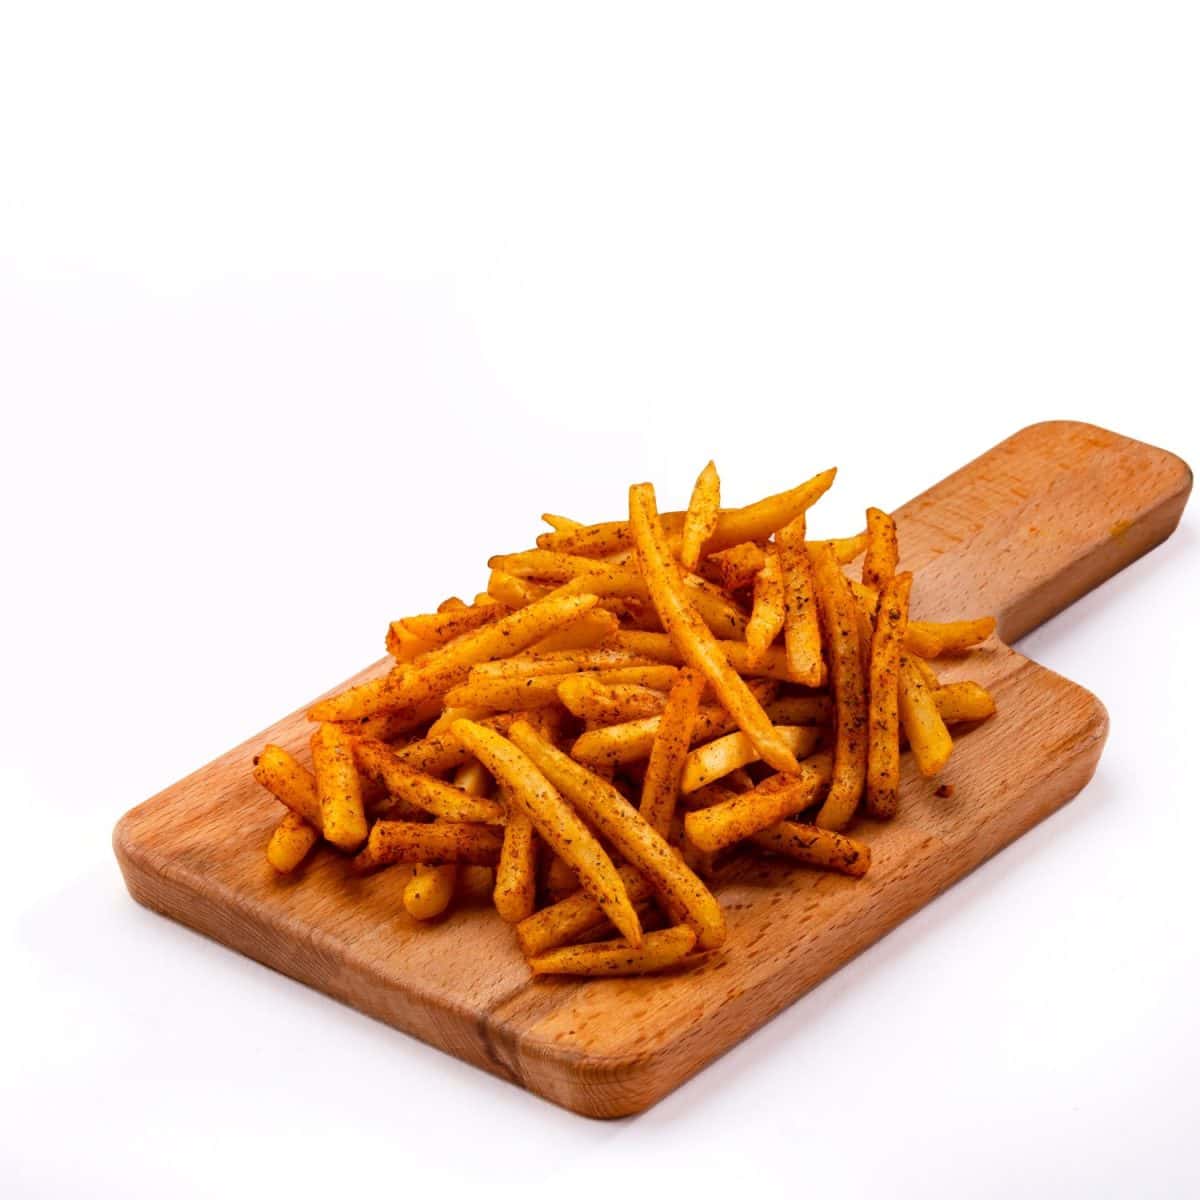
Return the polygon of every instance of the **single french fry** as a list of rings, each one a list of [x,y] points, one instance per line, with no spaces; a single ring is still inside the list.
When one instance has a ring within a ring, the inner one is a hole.
[[[793,773],[799,769],[796,759],[776,734],[760,703],[728,661],[719,642],[691,607],[681,581],[678,567],[669,553],[657,516],[653,486],[639,483],[630,488],[630,519],[641,565],[656,610],[674,644],[687,663],[704,675],[717,698],[755,744],[762,758],[777,770]]]
[[[651,827],[634,806],[611,785],[557,749],[525,722],[515,722],[508,733],[513,743],[521,749],[552,784],[563,793],[597,831],[668,900],[678,905],[690,925],[696,929],[701,947],[708,950],[721,943],[725,935],[725,922],[718,902],[657,831]]]
[[[912,578],[911,572],[886,578],[882,588],[871,646],[869,685],[867,776],[865,807],[869,815],[885,819],[894,815],[898,804],[900,777],[900,741],[899,696],[900,661],[906,629]]]
[[[348,851],[356,850],[366,839],[368,833],[363,801],[361,782],[355,765],[354,740],[336,725],[326,723],[319,726],[311,738],[311,749],[321,811],[321,828],[325,838],[339,848]]]
[[[455,862],[437,865],[419,864],[404,889],[402,901],[407,913],[416,920],[431,920],[442,914],[453,900],[459,869]]]
[[[322,828],[322,813],[315,777],[286,750],[268,743],[255,759],[253,773],[255,780],[285,805],[318,830]]]
[[[385,647],[388,654],[398,662],[409,662],[432,649],[436,643],[426,641],[397,623],[393,622],[389,627],[385,640]]]
[[[555,532],[566,532],[581,528],[583,524],[572,519],[556,514],[544,513],[541,518]]]
[[[621,648],[593,649],[520,654],[511,657],[479,664],[473,667],[468,677],[470,681],[496,678],[529,677],[541,675],[562,675],[582,671],[609,671],[624,670],[631,667],[648,667],[661,668],[664,664],[656,657],[633,653]],[[639,682],[651,686],[645,679],[638,677],[610,681]]]
[[[755,577],[762,568],[765,561],[765,550],[755,542],[745,542],[714,554],[709,554],[700,566],[700,571],[703,577],[719,585],[727,592],[735,592],[753,585]]]
[[[547,653],[594,648],[620,630],[620,622],[616,615],[597,606],[534,644],[529,649],[534,653]]]
[[[438,715],[440,711],[440,700],[413,709],[387,713],[337,723],[345,732],[353,737],[368,737],[380,741],[391,742],[416,729]]]
[[[560,974],[609,977],[646,974],[663,970],[678,963],[690,952],[697,941],[696,933],[688,926],[682,925],[646,934],[639,948],[620,940],[561,947],[529,960],[530,969],[536,974]]]
[[[699,713],[700,700],[705,686],[705,676],[691,668],[682,668],[670,691],[652,742],[643,784],[639,811],[644,818],[661,836],[666,837],[675,811],[683,768],[693,736]]]
[[[582,889],[576,891],[521,921],[516,927],[517,940],[523,955],[528,958],[569,943],[581,941],[594,932],[602,933],[613,928],[596,900]],[[649,898],[653,891],[649,883],[633,868],[627,865],[618,869],[632,903],[638,905]]]
[[[834,696],[835,722],[834,764],[832,782],[816,822],[824,828],[841,829],[851,820],[860,800],[865,782],[867,759],[867,692],[865,684],[858,609],[832,549],[826,545],[820,545],[811,551],[817,595],[825,637]]]
[[[401,754],[381,743],[360,738],[353,747],[355,759],[364,773],[379,780],[389,793],[449,822],[472,822],[486,824],[502,824],[505,818],[504,809],[499,802],[470,792],[406,765]]]
[[[800,772],[795,775],[777,774],[769,777],[751,790],[721,802],[687,813],[684,824],[686,840],[702,851],[712,854],[745,839],[814,804],[823,788],[829,784],[832,771],[832,757],[827,753],[820,753],[802,762]]]
[[[548,586],[521,579],[506,572],[493,570],[490,575],[487,588],[487,594],[497,601],[514,610],[523,608],[544,597],[551,590]]]
[[[497,912],[504,921],[514,923],[521,922],[533,913],[536,895],[536,839],[533,823],[524,811],[514,805],[509,808],[503,843],[495,876],[494,903]]]
[[[867,508],[867,548],[862,570],[862,580],[865,585],[879,591],[895,573],[899,557],[897,535],[894,521],[889,514],[877,508]]]
[[[361,870],[372,870],[398,863],[419,863],[431,865],[456,862],[493,866],[498,862],[502,843],[502,832],[493,826],[468,823],[437,821],[426,823],[383,819],[375,822],[371,828],[367,843],[354,860],[354,865]]]
[[[316,705],[308,714],[312,720],[343,720],[417,705],[441,696],[466,678],[472,666],[485,661],[510,656],[544,637],[553,630],[595,607],[596,596],[582,595],[540,600],[497,621],[465,634],[423,657],[421,662],[399,667],[385,677],[383,689],[363,695],[362,689],[371,685],[360,685]]]
[[[941,685],[937,676],[929,662],[918,655],[909,652],[909,659],[915,669],[919,671],[929,688],[935,692]]]
[[[391,623],[391,629],[399,629],[433,645],[442,645],[454,638],[508,615],[508,608],[500,603],[470,607],[464,607],[434,614],[427,614],[400,619]]]
[[[866,550],[868,542],[868,532],[864,531],[851,537],[831,539],[825,543],[831,547],[839,564],[845,565],[851,562]],[[809,549],[820,543],[809,543]]]
[[[268,845],[266,855],[269,863],[280,874],[290,873],[298,867],[320,838],[320,832],[302,816],[289,808],[273,832]]]
[[[680,786],[684,794],[694,792],[742,767],[761,760],[758,751],[744,732],[738,731],[711,741],[686,754]],[[807,758],[816,748],[822,733],[815,727],[776,725],[776,731],[792,752],[799,759]]]
[[[574,868],[582,886],[596,898],[613,924],[632,945],[640,945],[642,937],[641,925],[621,879],[606,852],[561,795],[518,747],[498,733],[474,722],[460,721],[454,727],[455,736],[467,746],[504,788],[507,799],[527,814],[539,834],[551,849]],[[524,728],[536,737],[536,732],[526,724]]]
[[[590,675],[578,674],[565,677],[559,682],[557,692],[559,700],[574,716],[604,724],[614,724],[662,712],[667,698],[663,692],[633,684],[621,684],[611,685],[600,682]]]
[[[558,684],[569,676],[544,675],[539,676],[504,678],[487,678],[477,681],[472,677],[446,693],[445,704],[454,709],[509,711],[517,709],[529,709],[558,704]]]
[[[751,663],[748,647],[744,641],[718,640],[716,644],[732,669],[741,676],[768,678],[792,683],[788,669],[784,647],[772,645],[757,664]],[[608,639],[605,646],[614,651],[619,651],[667,664],[682,665],[685,659],[668,634],[624,629]]]
[[[920,773],[927,778],[935,776],[944,768],[953,748],[952,740],[940,713],[934,696],[920,672],[914,667],[907,654],[902,654],[900,662],[899,701],[899,715]]]
[[[805,517],[803,512],[776,533],[784,614],[783,630],[788,671],[792,681],[812,687],[822,687],[826,681],[826,667],[823,655],[819,614],[812,566],[805,539]]]
[[[784,598],[779,556],[775,546],[768,546],[765,552],[764,564],[755,579],[753,593],[753,607],[751,617],[746,627],[745,636],[748,663],[752,666],[758,666],[783,628],[785,619]]]
[[[705,543],[715,529],[720,507],[720,480],[714,464],[711,460],[697,478],[683,522],[681,537],[680,564],[687,570],[692,571],[696,569]]]
[[[839,833],[813,825],[787,821],[782,821],[754,835],[751,840],[762,848],[808,865],[835,871],[855,877],[862,877],[870,867],[871,855],[869,845]]]
[[[944,622],[911,622],[909,626],[910,640],[909,648],[918,654],[917,645],[911,642],[912,637],[925,638],[936,643],[936,652],[922,655],[933,659],[942,655],[961,654],[987,640],[995,630],[996,622],[993,616],[973,619]]]
[[[993,697],[978,683],[963,681],[940,686],[933,693],[938,712],[947,724],[981,721],[995,714],[996,706]]]

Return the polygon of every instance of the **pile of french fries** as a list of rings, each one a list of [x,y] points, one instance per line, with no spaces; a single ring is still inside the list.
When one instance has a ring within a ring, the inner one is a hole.
[[[266,850],[276,872],[293,872],[322,838],[365,872],[407,864],[403,906],[417,921],[437,918],[460,896],[490,892],[498,917],[514,926],[521,951],[536,974],[623,975],[683,968],[723,944],[727,929],[713,881],[731,852],[776,856],[807,867],[863,876],[871,864],[868,844],[844,832],[860,814],[886,820],[897,814],[903,742],[923,778],[937,777],[954,748],[947,726],[981,721],[996,711],[991,696],[975,682],[940,685],[931,660],[965,652],[992,635],[992,618],[940,623],[908,620],[912,574],[899,572],[896,527],[888,513],[869,508],[865,533],[828,542],[806,539],[806,512],[833,484],[834,470],[744,508],[721,509],[718,473],[711,463],[699,475],[687,511],[659,514],[651,484],[630,487],[628,519],[586,526],[552,514],[534,549],[491,558],[489,586],[469,604],[452,597],[432,613],[394,621],[385,642],[395,664],[387,673],[314,705],[311,770],[278,746],[267,745],[255,760],[254,777],[287,808]],[[861,556],[860,580],[845,572]]]

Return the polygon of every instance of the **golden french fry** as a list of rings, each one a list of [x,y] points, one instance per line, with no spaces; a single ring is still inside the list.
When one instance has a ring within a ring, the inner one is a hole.
[[[619,631],[620,623],[617,615],[598,607],[591,610],[532,645],[529,650],[534,653],[550,653],[594,648]]]
[[[865,843],[817,826],[789,821],[783,821],[752,836],[752,841],[762,848],[811,866],[832,870],[855,877],[861,877],[869,869],[871,858],[870,848]]]
[[[871,646],[869,685],[867,777],[865,807],[872,816],[886,819],[894,815],[898,804],[900,777],[899,678],[902,648],[906,631],[912,576],[908,572],[886,578],[882,588]]]
[[[919,671],[929,688],[935,692],[941,686],[937,676],[929,662],[918,655],[910,652],[909,658],[914,668]]]
[[[612,928],[600,905],[582,889],[574,892],[521,921],[516,927],[517,940],[524,956],[528,958],[565,944],[584,940],[593,933],[602,933]],[[633,867],[623,866],[618,870],[632,903],[639,904],[651,897],[652,887]]]
[[[697,478],[683,522],[681,538],[680,563],[686,570],[694,571],[698,564],[704,544],[714,531],[719,514],[720,502],[720,480],[714,463],[710,461]]]
[[[634,806],[611,785],[557,749],[526,722],[515,722],[508,733],[514,744],[520,748],[552,784],[563,793],[597,831],[662,894],[679,907],[698,934],[701,948],[708,949],[720,944],[725,935],[725,922],[718,902],[657,831],[651,827]]]
[[[558,684],[569,676],[543,675],[539,676],[503,678],[484,678],[478,681],[473,677],[446,693],[445,702],[450,708],[486,711],[511,711],[517,709],[529,709],[558,704]]]
[[[311,738],[311,749],[321,811],[321,828],[325,838],[342,850],[355,851],[366,839],[368,833],[360,779],[355,765],[354,740],[336,725],[326,723],[319,726]]]
[[[560,651],[537,654],[515,655],[509,658],[475,665],[468,676],[469,681],[510,677],[529,677],[541,675],[562,675],[582,671],[622,671],[630,667],[660,668],[664,665],[657,658],[617,648]],[[640,682],[652,687],[645,678],[609,679],[613,682]]]
[[[469,823],[436,821],[427,823],[383,819],[375,822],[371,828],[367,843],[354,860],[354,865],[365,872],[397,863],[415,863],[433,865],[448,863],[462,863],[493,866],[498,862],[502,843],[502,832],[493,826]]]
[[[406,765],[402,752],[396,752],[384,744],[360,738],[352,747],[357,764],[365,774],[380,781],[389,793],[449,822],[472,822],[486,824],[502,824],[505,818],[504,809],[500,802],[477,795]]]
[[[314,720],[341,720],[409,707],[440,697],[466,678],[472,666],[482,662],[511,655],[539,640],[553,630],[595,607],[596,596],[581,595],[539,600],[497,621],[465,634],[423,657],[419,664],[402,665],[386,676],[382,691],[362,692],[371,685],[360,685],[315,706],[308,715]]]
[[[832,549],[826,545],[819,545],[811,551],[818,602],[825,636],[834,695],[835,723],[834,765],[832,783],[815,823],[825,828],[841,829],[850,821],[859,803],[865,781],[867,758],[867,694],[864,678],[858,609]]]
[[[981,721],[995,714],[996,706],[993,697],[981,686],[975,682],[963,681],[937,687],[933,693],[938,712],[947,724]]]
[[[647,934],[638,948],[620,940],[561,947],[529,960],[529,965],[534,974],[561,974],[608,977],[646,974],[663,970],[678,963],[690,952],[697,941],[696,933],[688,926],[681,925]]]
[[[268,845],[266,855],[269,863],[280,874],[290,873],[298,867],[320,838],[319,831],[297,812],[289,808],[273,832]]]
[[[763,759],[776,769],[793,773],[798,770],[798,764],[789,749],[779,738],[757,699],[740,676],[731,666],[718,641],[690,605],[676,564],[670,554],[657,516],[653,486],[639,483],[630,488],[630,519],[641,565],[656,610],[674,644],[687,663],[704,675],[717,698],[755,744]]]
[[[439,865],[419,864],[404,889],[402,901],[407,913],[416,920],[431,920],[443,914],[453,898],[458,875],[458,867],[454,862]]]
[[[560,515],[549,513],[543,513],[541,519],[556,532],[566,532],[581,528],[582,523]]]
[[[253,773],[255,779],[281,802],[319,830],[322,825],[322,814],[315,777],[287,751],[276,745],[268,743],[255,759]]]
[[[862,583],[878,591],[894,575],[899,558],[897,534],[894,521],[890,515],[880,509],[872,507],[867,509],[867,548],[862,570]]]
[[[667,697],[661,692],[634,684],[610,685],[597,681],[594,676],[577,674],[565,677],[559,682],[557,692],[559,701],[575,716],[602,724],[614,724],[662,712]]]
[[[448,611],[405,618],[392,622],[390,628],[394,630],[401,630],[432,645],[442,645],[454,638],[508,615],[507,606],[494,603],[478,606],[457,608]]]
[[[831,539],[824,543],[832,547],[835,556],[840,565],[845,565],[851,562],[866,550],[868,542],[868,532],[864,531],[859,534],[845,538]],[[809,543],[809,549],[820,543]]]
[[[748,661],[751,666],[758,666],[783,628],[785,617],[783,588],[779,557],[775,546],[769,545],[765,551],[764,564],[755,579],[753,593],[753,607],[751,617],[746,627],[745,634]]]
[[[345,732],[353,737],[367,737],[380,741],[391,742],[416,729],[440,713],[440,703],[434,702],[414,709],[376,715],[337,723]]]
[[[632,945],[640,945],[642,936],[641,925],[621,879],[608,855],[573,810],[522,750],[498,733],[474,722],[460,721],[454,727],[454,735],[467,746],[504,788],[507,799],[525,812],[544,841],[575,870],[583,887],[595,897],[611,921]],[[520,725],[536,738],[536,732],[527,724],[514,721],[514,727]]]
[[[832,771],[832,758],[827,752],[813,756],[800,764],[801,770],[797,775],[777,774],[769,777],[751,790],[686,814],[684,824],[686,840],[702,851],[712,854],[745,839],[814,804],[823,788],[829,784]]]
[[[409,662],[433,648],[434,644],[421,638],[401,626],[396,621],[389,626],[385,641],[385,647],[388,654],[398,662]]]
[[[502,603],[511,609],[521,609],[544,597],[551,590],[548,586],[521,579],[506,572],[493,570],[488,581],[487,594],[496,601]]]
[[[811,687],[820,687],[826,683],[826,669],[822,649],[821,631],[813,571],[805,539],[805,515],[800,514],[776,533],[784,614],[783,628],[788,672],[793,681]]]
[[[740,675],[773,679],[788,682],[792,681],[788,669],[784,647],[771,646],[758,663],[752,664],[746,642],[719,639],[716,644],[732,669]],[[668,634],[624,629],[607,640],[606,646],[614,651],[620,651],[662,663],[682,665],[685,659]]]
[[[536,838],[533,823],[524,811],[514,805],[509,807],[502,848],[495,878],[494,901],[496,911],[505,922],[514,923],[521,922],[533,913],[536,895]]]
[[[639,812],[661,836],[666,837],[670,828],[680,790],[681,776],[698,718],[700,701],[705,685],[704,675],[691,668],[683,668],[672,687],[653,738],[644,779]]]
[[[993,616],[973,619],[944,622],[911,622],[909,626],[910,643],[909,648],[915,653],[922,653],[923,657],[933,658],[949,654],[960,654],[987,640],[995,630],[996,622]],[[923,654],[912,641],[913,636],[919,639],[927,639],[936,645],[933,653]]]
[[[934,698],[922,675],[913,665],[907,654],[902,654],[900,662],[899,701],[899,714],[920,773],[927,778],[937,775],[945,766],[953,748],[952,740]]]
[[[755,542],[746,542],[707,556],[699,568],[703,577],[721,586],[727,592],[735,592],[753,585],[755,577],[762,568],[765,561],[765,550]]]
[[[684,794],[691,793],[743,767],[760,760],[758,751],[744,732],[738,731],[709,742],[686,755],[680,786]],[[776,731],[797,758],[802,759],[813,753],[821,737],[820,731],[814,727],[775,725]]]

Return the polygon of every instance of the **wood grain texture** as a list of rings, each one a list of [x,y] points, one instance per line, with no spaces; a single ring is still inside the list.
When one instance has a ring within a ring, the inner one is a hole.
[[[325,849],[294,879],[279,879],[264,860],[264,847],[281,809],[250,778],[250,759],[267,739],[304,756],[309,728],[300,710],[127,814],[116,827],[113,846],[133,898],[429,1043],[584,1115],[610,1117],[642,1111],[1078,792],[1095,770],[1108,727],[1104,708],[1091,694],[996,642],[944,669],[943,678],[976,678],[995,693],[1000,715],[962,737],[943,779],[955,789],[944,799],[905,762],[899,816],[889,823],[859,822],[853,831],[872,845],[873,867],[862,881],[768,862],[733,864],[718,889],[729,920],[728,945],[697,971],[655,979],[532,980],[504,923],[487,907],[459,909],[440,922],[420,927],[402,912],[403,873],[394,870],[359,879],[337,854]],[[1004,637],[1019,636],[1161,541],[1175,528],[1190,490],[1191,471],[1175,456],[1087,425],[1057,422],[1027,428],[914,500],[897,513],[905,568],[915,570],[914,617],[997,614]]]

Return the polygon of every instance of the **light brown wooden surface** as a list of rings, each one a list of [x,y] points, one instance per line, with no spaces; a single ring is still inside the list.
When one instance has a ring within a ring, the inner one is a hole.
[[[906,759],[899,816],[889,823],[861,822],[853,830],[873,848],[872,870],[860,881],[775,863],[736,864],[718,891],[730,921],[728,945],[697,971],[653,980],[531,980],[510,929],[485,907],[455,911],[441,923],[420,927],[402,912],[400,871],[355,878],[344,860],[325,850],[295,879],[279,879],[264,861],[264,846],[281,810],[250,778],[250,759],[267,739],[303,754],[309,729],[301,710],[125,815],[113,835],[117,856],[133,898],[413,1035],[581,1113],[605,1118],[643,1110],[1078,792],[1095,770],[1108,727],[1104,707],[1091,694],[996,642],[942,672],[944,678],[976,678],[995,692],[1000,714],[962,738],[941,781],[920,780]],[[915,569],[914,618],[997,614],[1004,637],[1016,638],[1167,537],[1178,521],[1192,483],[1189,469],[1175,456],[1090,426],[1060,422],[1028,427],[898,511],[904,569]],[[953,784],[952,797],[936,797],[937,782]]]

